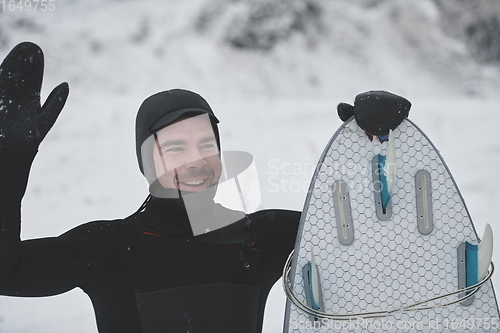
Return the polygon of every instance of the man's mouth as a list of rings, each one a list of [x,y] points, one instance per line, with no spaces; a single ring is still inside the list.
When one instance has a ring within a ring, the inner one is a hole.
[[[179,183],[181,183],[185,185],[194,186],[200,185],[204,183],[206,179],[200,179],[202,180],[185,181],[179,181]]]
[[[207,187],[211,185],[210,182],[211,177],[209,176],[204,176],[204,178],[186,179],[180,180],[175,178],[175,182],[178,190],[191,191],[198,191],[206,189]]]

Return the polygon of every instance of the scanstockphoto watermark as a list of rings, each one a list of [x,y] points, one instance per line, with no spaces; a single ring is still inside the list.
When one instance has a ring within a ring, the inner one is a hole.
[[[284,162],[277,159],[272,159],[268,161],[268,191],[271,193],[307,193],[309,190],[311,179],[316,169],[316,164],[312,163]],[[333,189],[335,179],[351,179],[348,183],[349,188],[357,192],[374,192],[373,182],[371,177],[372,169],[372,164],[350,163],[344,163],[335,162],[329,165],[323,165],[320,171],[321,177],[325,180],[317,187],[320,192],[330,193]]]
[[[312,321],[308,320],[304,321],[300,321],[295,319],[291,319],[290,328],[295,329],[310,329],[333,330],[381,330],[385,331],[407,329],[422,330],[426,327],[423,321],[392,321],[384,319],[377,320],[373,319],[353,319],[342,321],[338,321],[324,318],[316,321]]]
[[[22,11],[23,12],[36,11],[47,12],[56,10],[56,0],[0,0],[0,10],[6,12]]]
[[[344,321],[338,321],[324,318],[316,321],[307,320],[301,321],[294,318],[290,321],[290,328],[295,329],[305,329],[324,330],[328,331],[335,330],[368,330],[397,331],[417,331],[430,330],[438,332],[444,330],[454,332],[458,332],[482,330],[494,332],[498,332],[499,323],[497,318],[455,318],[451,319],[445,318],[441,320],[434,319],[420,320],[391,320],[383,318],[381,319],[352,319]]]
[[[269,193],[304,193],[308,191],[310,180],[316,167],[315,163],[284,162],[277,159],[272,159],[268,161],[268,176]]]

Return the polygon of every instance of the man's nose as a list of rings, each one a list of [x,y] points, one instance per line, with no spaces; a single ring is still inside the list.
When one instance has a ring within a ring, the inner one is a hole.
[[[201,168],[207,164],[207,162],[203,157],[203,156],[198,149],[192,149],[188,151],[188,154],[185,165],[185,168]]]

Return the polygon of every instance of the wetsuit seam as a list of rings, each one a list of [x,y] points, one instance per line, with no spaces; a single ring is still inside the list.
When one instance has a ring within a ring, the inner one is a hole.
[[[10,198],[6,207],[8,207],[5,212],[4,217],[3,215],[2,227],[1,231],[5,231],[10,229],[6,229],[7,217],[9,216],[10,210],[9,208],[11,207],[13,202],[15,199],[15,195],[14,195],[17,189],[19,178],[20,173],[20,169],[17,169],[15,174],[14,185],[11,192]]]
[[[203,245],[215,247],[224,247],[239,248],[243,246],[243,244],[238,243],[230,244],[226,244],[212,245],[199,242],[194,242],[190,241],[185,243],[200,245]],[[173,239],[169,237],[158,233],[143,231],[142,234],[156,236],[161,237],[167,239]],[[252,247],[248,249],[250,250],[254,250],[260,252],[261,250],[254,247]],[[254,241],[247,243],[249,244],[256,245],[256,241]]]

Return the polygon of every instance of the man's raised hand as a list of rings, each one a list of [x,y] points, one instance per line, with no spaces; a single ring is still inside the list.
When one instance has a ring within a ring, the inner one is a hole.
[[[0,66],[0,148],[4,145],[14,148],[37,148],[55,122],[65,103],[69,92],[69,88],[66,82],[60,84],[52,91],[42,107],[40,100],[40,94],[43,76],[44,59],[42,50],[35,44],[28,42],[23,42],[14,47],[4,60]]]

